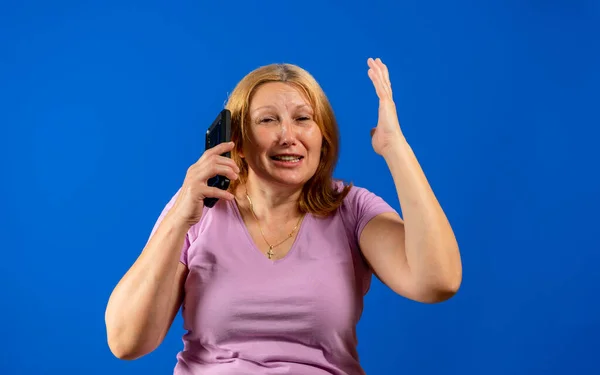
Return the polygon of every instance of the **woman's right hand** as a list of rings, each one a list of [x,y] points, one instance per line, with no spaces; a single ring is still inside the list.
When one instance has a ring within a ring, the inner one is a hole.
[[[230,192],[214,187],[207,186],[207,181],[211,178],[217,175],[222,175],[232,180],[236,180],[240,171],[238,167],[232,159],[221,155],[232,150],[235,147],[233,142],[222,143],[205,151],[199,159],[192,165],[188,169],[182,186],[170,213],[190,227],[197,223],[201,218],[204,205],[204,198],[215,198],[229,200],[233,200],[234,196]]]

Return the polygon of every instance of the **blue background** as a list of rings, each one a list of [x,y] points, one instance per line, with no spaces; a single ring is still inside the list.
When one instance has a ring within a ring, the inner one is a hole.
[[[336,175],[376,192],[399,209],[395,191],[385,163],[371,148],[369,131],[377,119],[377,99],[367,75],[366,58],[380,56],[389,66],[402,126],[454,228],[461,247],[464,267],[463,286],[454,300],[438,305],[421,305],[396,296],[376,281],[366,299],[366,310],[359,326],[360,356],[368,374],[600,374],[600,365],[596,360],[600,330],[598,217],[600,184],[597,151],[600,93],[600,5],[591,1],[378,1],[228,2],[120,1],[96,2],[56,1],[7,1],[0,6],[0,229],[1,247],[0,374],[171,374],[183,332],[179,316],[161,348],[136,362],[119,361],[110,354],[104,332],[104,308],[112,288],[136,258],[162,208],[182,182],[186,170],[203,152],[203,133],[238,80],[257,66],[274,62],[291,62],[305,67],[320,81],[336,110],[342,132],[342,152]]]

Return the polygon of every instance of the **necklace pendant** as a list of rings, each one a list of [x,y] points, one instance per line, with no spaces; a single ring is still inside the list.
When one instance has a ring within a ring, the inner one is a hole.
[[[272,250],[273,248],[273,246],[269,246],[269,250],[267,252],[268,259],[272,259],[272,257],[274,254]]]

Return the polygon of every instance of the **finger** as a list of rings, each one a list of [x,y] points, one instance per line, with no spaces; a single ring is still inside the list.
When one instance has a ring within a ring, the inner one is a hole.
[[[213,155],[215,154],[220,155],[227,152],[231,151],[234,147],[234,143],[232,142],[223,142],[205,151],[205,154]]]
[[[373,58],[369,57],[367,61],[368,66],[371,68],[373,68],[375,66],[375,62]]]
[[[381,68],[379,64],[375,59],[371,58],[368,59],[368,64],[370,68],[370,69],[374,75],[374,78],[376,78],[374,83],[383,83],[382,79],[381,71],[380,73]]]
[[[194,174],[198,173],[197,170],[201,174],[205,174],[204,170],[205,171],[211,168],[215,165],[220,165],[232,169],[236,173],[240,173],[240,169],[233,159],[219,154],[215,155],[208,154],[205,152],[197,161],[188,168],[188,174]]]
[[[218,188],[214,187],[206,186],[203,192],[204,197],[209,198],[215,198],[228,200],[232,200],[235,198],[234,195],[226,190],[222,190]]]
[[[238,175],[232,167],[226,165],[218,164],[213,164],[210,169],[210,172],[208,178],[203,178],[204,181],[204,179],[208,180],[208,179],[218,175],[224,176],[230,179],[231,180],[237,180],[239,176]]]
[[[374,70],[381,79],[381,81],[383,84],[391,86],[391,84],[389,80],[389,75],[387,69],[387,68],[380,58],[372,59],[374,58],[369,58],[368,60],[368,64],[370,68]]]
[[[368,75],[372,82],[374,86],[377,96],[381,99],[383,98],[384,94],[380,80],[379,76],[377,74],[373,68],[372,68],[368,70]]]
[[[233,169],[236,173],[240,173],[240,169],[234,160],[228,157],[222,156],[223,155],[219,155],[215,156],[214,161],[215,164],[219,164],[227,166]]]
[[[377,94],[380,100],[388,99],[389,97],[389,92],[386,90],[385,86],[386,86],[382,79],[382,77],[378,72],[378,68],[376,67],[372,67],[374,68],[369,69],[368,74],[372,81],[375,88]]]
[[[382,61],[379,57],[375,61],[375,65],[378,67],[377,71],[380,77],[383,87],[384,90],[391,99],[392,94],[391,85],[387,68],[387,67]]]
[[[389,85],[391,86],[391,83],[389,75],[389,71],[387,67],[382,61],[380,58],[377,58],[376,63],[377,61],[377,64],[380,68],[385,82]]]

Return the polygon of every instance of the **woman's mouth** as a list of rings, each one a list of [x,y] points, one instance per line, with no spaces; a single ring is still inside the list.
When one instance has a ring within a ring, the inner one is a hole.
[[[304,157],[300,155],[290,154],[280,154],[278,155],[274,155],[270,157],[271,159],[279,164],[281,163],[290,165],[299,163],[303,158]]]

